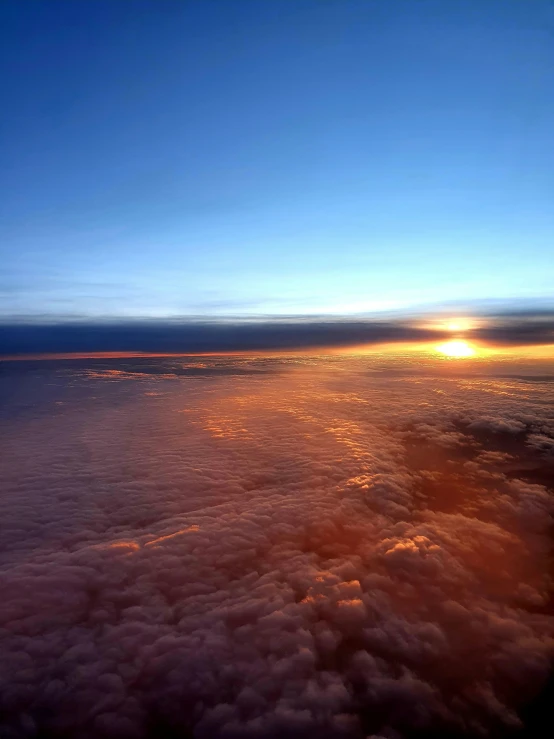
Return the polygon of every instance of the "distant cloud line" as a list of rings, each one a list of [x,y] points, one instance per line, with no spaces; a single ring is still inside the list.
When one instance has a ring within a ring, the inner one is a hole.
[[[440,327],[421,326],[411,318],[384,321],[337,319],[305,319],[233,321],[170,320],[80,321],[51,323],[41,322],[6,322],[0,325],[0,356],[62,353],[121,352],[154,353],[200,353],[305,350],[391,343],[426,342],[450,337],[453,333]],[[466,338],[495,345],[512,346],[525,346],[554,344],[554,311],[539,313],[523,313],[492,316],[480,321],[477,327],[464,333]]]

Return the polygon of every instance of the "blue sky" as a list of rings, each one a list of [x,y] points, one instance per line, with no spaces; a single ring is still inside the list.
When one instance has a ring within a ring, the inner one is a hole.
[[[550,297],[554,290],[554,43],[554,3],[549,0],[419,0],[174,0],[114,2],[7,0],[0,5],[1,93],[0,316],[143,316],[355,313],[447,302]]]

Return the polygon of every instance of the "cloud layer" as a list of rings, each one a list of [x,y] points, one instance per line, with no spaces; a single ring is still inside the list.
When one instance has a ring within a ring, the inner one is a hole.
[[[182,375],[172,363],[159,362],[158,371],[51,368],[3,378],[8,407],[3,417],[0,559],[0,734],[11,739],[33,737],[365,737],[498,736],[522,730],[526,707],[539,695],[550,674],[554,649],[550,559],[554,422],[551,381],[419,373],[387,376],[385,368],[368,360],[295,360],[279,362],[198,362],[196,375]]]
[[[9,322],[0,324],[0,356],[52,353],[130,352],[171,353],[195,353],[315,349],[389,343],[426,342],[450,338],[452,333],[439,325],[433,326],[412,317],[397,317],[386,320],[368,319],[329,319],[298,317],[292,320],[262,319],[245,321],[177,319],[169,320],[138,320],[93,322],[82,320],[67,322]],[[540,312],[523,312],[484,316],[467,334],[467,338],[484,341],[490,344],[519,346],[554,344],[554,311],[546,310]]]

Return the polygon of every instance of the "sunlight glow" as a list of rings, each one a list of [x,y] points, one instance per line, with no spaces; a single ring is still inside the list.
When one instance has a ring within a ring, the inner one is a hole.
[[[475,355],[475,349],[463,340],[451,340],[437,346],[436,350],[446,356],[454,358],[463,358],[470,357]]]
[[[417,328],[436,330],[452,334],[456,337],[471,331],[477,327],[481,321],[472,317],[460,315],[456,315],[445,317],[439,315],[431,316],[431,315],[413,323]]]
[[[457,333],[469,331],[473,326],[472,321],[465,317],[460,317],[458,318],[454,318],[446,322],[445,325],[446,330]]]

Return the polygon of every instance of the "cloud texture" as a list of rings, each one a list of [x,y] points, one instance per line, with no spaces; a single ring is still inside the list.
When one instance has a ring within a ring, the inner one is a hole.
[[[297,360],[277,362],[198,363],[196,376],[182,375],[174,364],[159,362],[157,372],[54,368],[3,377],[8,407],[3,416],[0,562],[0,735],[9,739],[33,737],[125,738],[158,737],[386,737],[499,736],[523,730],[526,709],[548,682],[554,651],[550,558],[554,421],[551,381],[418,372],[388,376],[377,360]]]

